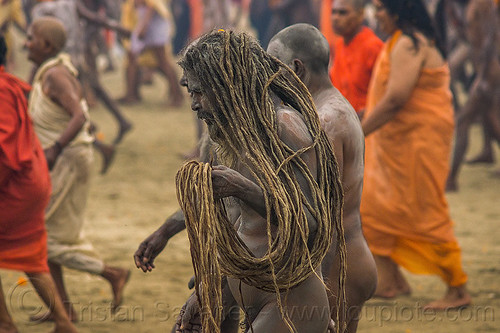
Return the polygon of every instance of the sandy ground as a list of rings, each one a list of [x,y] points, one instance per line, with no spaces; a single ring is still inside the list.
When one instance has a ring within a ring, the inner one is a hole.
[[[174,176],[183,161],[180,156],[192,148],[196,141],[194,118],[187,102],[183,108],[169,109],[165,108],[166,92],[163,77],[156,75],[153,86],[142,87],[144,103],[136,106],[124,106],[123,110],[133,122],[134,127],[117,149],[115,162],[105,176],[98,174],[101,164],[100,156],[96,154],[94,179],[88,204],[86,234],[107,264],[131,268],[132,274],[124,293],[124,303],[115,315],[110,312],[111,291],[109,285],[100,277],[65,269],[66,285],[79,317],[78,327],[81,332],[168,332],[180,308],[189,294],[187,283],[192,274],[187,235],[183,232],[174,237],[156,261],[156,270],[146,274],[136,268],[131,258],[139,243],[160,225],[166,217],[178,209],[175,193]],[[500,196],[500,179],[491,177],[491,172],[500,167],[499,163],[495,166],[464,166],[459,180],[460,192],[448,195],[451,213],[456,223],[456,233],[463,250],[463,264],[470,278],[469,288],[473,298],[473,306],[463,310],[437,314],[423,312],[422,306],[443,294],[446,288],[438,278],[430,276],[416,276],[405,272],[413,290],[413,295],[389,301],[370,300],[363,310],[358,332],[372,333],[377,332],[500,332],[500,233],[499,229],[500,211],[498,204]],[[49,332],[53,326],[49,323],[35,324],[28,322],[28,316],[44,310],[30,284],[19,283],[24,276],[21,272],[0,270],[8,305],[20,332]],[[109,142],[114,138],[116,124],[107,111],[99,105],[92,109],[91,116],[98,126],[105,140]],[[122,70],[102,75],[102,80],[113,97],[119,97],[123,91]],[[481,137],[477,128],[473,128],[469,157],[480,149]],[[17,73],[26,79],[30,67],[22,60],[26,56],[20,52]],[[500,151],[495,147],[498,160]]]

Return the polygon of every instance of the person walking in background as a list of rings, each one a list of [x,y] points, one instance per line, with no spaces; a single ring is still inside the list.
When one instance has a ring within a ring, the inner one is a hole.
[[[362,121],[362,127],[366,137],[366,153],[365,180],[361,206],[363,230],[377,265],[378,281],[376,296],[390,298],[410,293],[410,287],[399,269],[400,265],[414,273],[439,275],[447,286],[445,296],[425,306],[431,309],[443,309],[463,307],[471,304],[471,297],[466,288],[467,276],[462,267],[462,260],[460,247],[455,237],[445,194],[445,182],[448,174],[454,124],[452,98],[449,86],[450,75],[443,42],[421,0],[374,0],[377,12],[376,16],[381,28],[390,35],[377,61],[369,88],[366,114]]]
[[[351,104],[361,119],[366,103],[366,99],[370,80],[375,62],[383,46],[383,42],[375,34],[370,28],[364,25],[364,8],[367,0],[335,0],[333,4],[331,19],[333,29],[338,36],[335,40],[334,45],[335,52],[333,64],[330,70],[330,77],[333,84]]]
[[[76,314],[69,300],[64,284],[62,266],[101,276],[110,283],[113,293],[112,310],[121,305],[123,290],[131,272],[124,268],[108,266],[100,259],[90,243],[85,239],[83,231],[84,216],[88,197],[93,157],[92,150],[93,137],[90,132],[90,124],[87,105],[83,97],[81,84],[77,80],[77,72],[70,60],[69,55],[62,52],[66,40],[65,29],[60,21],[51,17],[43,17],[34,20],[28,30],[28,38],[26,44],[29,59],[38,67],[33,82],[33,89],[29,98],[29,110],[32,117],[35,131],[43,147],[48,166],[51,171],[52,194],[45,213],[48,236],[48,257],[50,270],[70,318],[76,320]],[[47,314],[40,318],[50,318]]]
[[[475,1],[468,1],[466,9],[466,35],[470,45],[471,58],[476,75],[470,89],[465,105],[458,110],[454,151],[451,169],[446,186],[447,191],[458,191],[457,177],[468,147],[470,127],[478,116],[483,129],[484,147],[482,153],[474,160],[485,162],[493,162],[494,157],[493,152],[492,141],[496,140],[500,144],[500,30],[499,15],[498,8],[492,0],[479,0]]]
[[[157,69],[164,75],[167,80],[169,90],[167,106],[172,107],[178,107],[182,105],[184,100],[184,96],[180,88],[176,71],[170,54],[171,50],[167,53],[166,46],[171,44],[175,28],[173,18],[169,10],[164,2],[160,0],[134,0],[134,11],[132,15],[136,15],[136,22],[131,36],[130,45],[128,52],[128,62],[126,72],[126,93],[119,101],[127,104],[140,102],[141,98],[139,91],[139,67],[137,59],[140,54],[149,50],[154,56],[157,65]]]
[[[5,72],[5,66],[7,49],[4,37],[0,34],[0,226],[0,268],[24,271],[46,305],[52,310],[56,333],[78,332],[69,319],[48,268],[47,261],[47,236],[44,213],[50,198],[51,186],[49,173],[44,153],[34,131],[28,109],[27,95],[32,87],[14,76]],[[8,311],[0,279],[0,332],[18,332]]]

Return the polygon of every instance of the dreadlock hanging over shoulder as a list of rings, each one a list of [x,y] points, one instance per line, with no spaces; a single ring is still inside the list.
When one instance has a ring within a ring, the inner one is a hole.
[[[337,236],[342,263],[345,257],[341,212],[343,203],[343,195],[337,163],[330,143],[322,129],[310,94],[298,77],[284,64],[264,51],[255,39],[244,33],[219,30],[206,34],[188,47],[179,63],[185,72],[190,72],[199,78],[204,92],[210,101],[218,128],[222,135],[217,141],[220,146],[218,153],[222,163],[233,167],[237,161],[246,166],[263,192],[267,211],[268,252],[262,257],[255,257],[239,237],[234,227],[227,218],[222,199],[214,203],[211,176],[211,168],[209,164],[188,161],[176,174],[177,196],[185,217],[205,332],[219,332],[222,311],[221,292],[221,274],[237,279],[251,286],[277,294],[277,301],[283,314],[280,292],[286,291],[296,286],[313,274],[326,254],[333,239]],[[277,96],[285,106],[291,107],[301,114],[312,139],[312,145],[295,152],[278,137],[277,111],[271,96]],[[300,155],[310,149],[315,149],[318,167],[316,179]],[[309,231],[306,210],[317,220],[317,229],[314,239],[308,243]],[[306,180],[312,194],[311,203],[304,195],[296,176],[297,170]],[[345,274],[345,268],[339,279],[342,291]],[[271,218],[277,226],[275,233],[271,234]],[[288,319],[289,328],[293,331],[293,326]]]

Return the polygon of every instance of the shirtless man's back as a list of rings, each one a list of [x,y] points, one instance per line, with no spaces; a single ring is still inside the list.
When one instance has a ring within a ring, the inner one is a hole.
[[[344,190],[344,204],[343,219],[344,233],[347,250],[347,275],[346,282],[347,312],[346,316],[347,332],[356,332],[361,306],[373,295],[376,285],[376,269],[373,257],[368,247],[361,230],[360,203],[363,184],[364,162],[364,137],[360,123],[355,111],[349,103],[331,83],[328,74],[329,48],[328,43],[319,30],[309,24],[296,24],[284,29],[272,38],[267,51],[275,56],[293,69],[309,90],[314,100],[321,124],[333,147],[337,160]],[[338,279],[340,272],[340,263],[336,248],[332,246],[323,261],[322,268],[323,276],[328,287],[331,291],[329,295],[330,306],[334,307],[336,303],[338,294]],[[334,320],[336,311],[332,310]]]

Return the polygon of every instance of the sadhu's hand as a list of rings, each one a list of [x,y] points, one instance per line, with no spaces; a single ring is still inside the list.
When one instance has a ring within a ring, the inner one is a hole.
[[[249,181],[243,176],[239,172],[225,166],[218,165],[213,167],[212,172],[212,184],[214,195],[214,199],[216,200],[227,197],[236,195],[242,189],[240,185],[243,181]]]
[[[176,321],[175,330],[176,333],[202,333],[201,318],[199,306],[197,297],[195,292],[188,299],[182,308]]]
[[[167,244],[168,240],[160,230],[157,230],[149,236],[142,242],[140,244],[138,248],[134,254],[134,260],[137,268],[141,269],[145,272],[151,271],[155,268],[154,261],[160,252],[164,249]]]

